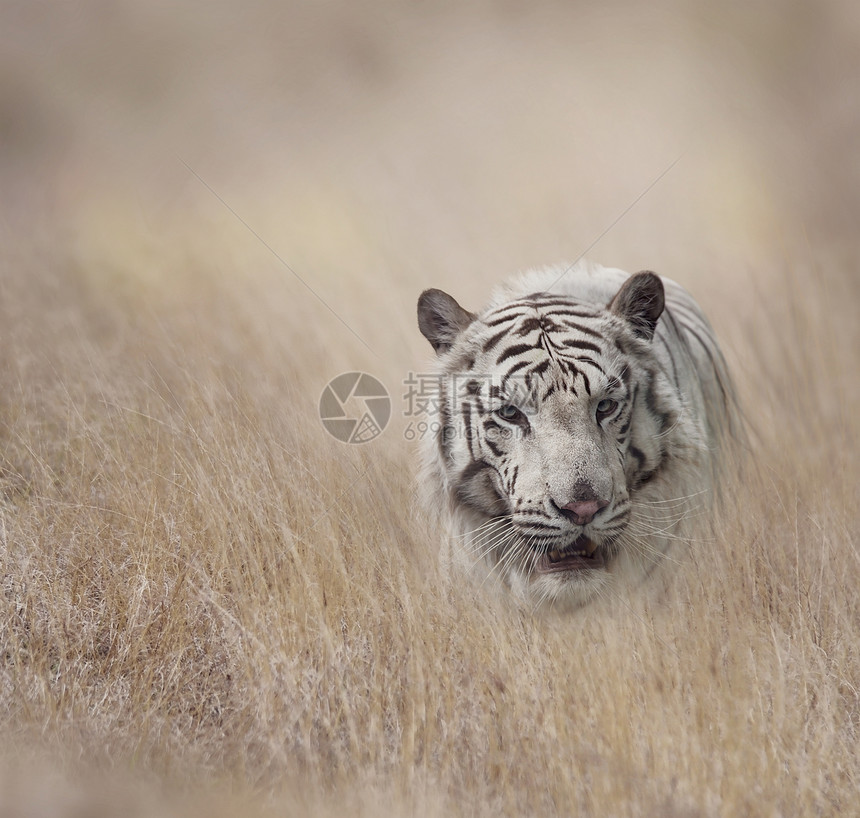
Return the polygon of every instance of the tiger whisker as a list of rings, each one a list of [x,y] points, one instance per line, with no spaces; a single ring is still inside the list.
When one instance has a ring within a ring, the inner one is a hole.
[[[656,565],[663,561],[667,561],[676,564],[680,564],[680,560],[668,553],[668,549],[662,550],[655,546],[639,538],[623,536],[618,540],[628,553],[639,556],[646,560],[652,565]]]
[[[662,528],[658,526],[644,524],[638,524],[638,520],[636,525],[631,525],[628,530],[634,534],[654,536],[661,536],[670,539],[687,542],[714,542],[716,538],[696,537],[672,533],[671,529],[672,525]]]
[[[487,582],[493,574],[498,570],[500,578],[503,578],[505,574],[505,564],[510,558],[511,552],[515,553],[515,549],[508,548],[502,559],[498,560],[493,564],[482,582],[482,585]],[[517,536],[517,532],[513,529],[506,538],[500,543],[500,547],[507,545],[508,540],[512,539]]]
[[[469,544],[466,551],[477,552],[482,551],[487,547],[492,548],[495,542],[501,537],[507,534],[507,529],[500,528],[494,531],[485,533],[481,538]]]
[[[516,532],[512,530],[507,532],[501,531],[489,539],[484,543],[473,549],[472,554],[476,556],[472,564],[472,568],[488,556],[495,550],[501,549],[504,545]]]
[[[659,500],[630,500],[631,504],[638,505],[659,505],[684,501],[692,498],[711,493],[706,488],[701,490],[687,495]]]
[[[456,539],[466,539],[471,538],[478,534],[495,526],[509,522],[510,522],[510,515],[501,515],[503,516],[492,517],[477,527],[469,530],[457,535]]]
[[[467,547],[472,547],[494,537],[503,531],[507,530],[510,520],[506,518],[498,518],[492,521],[493,525],[484,525],[466,534],[468,538]]]

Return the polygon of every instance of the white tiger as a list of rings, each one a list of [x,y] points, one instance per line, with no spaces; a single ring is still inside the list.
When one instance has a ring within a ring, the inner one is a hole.
[[[726,366],[710,326],[695,301],[679,284],[650,272],[629,274],[583,261],[573,266],[527,272],[498,290],[479,315],[464,310],[451,296],[435,288],[423,292],[418,302],[418,326],[437,353],[439,432],[425,439],[420,479],[423,497],[445,541],[443,556],[451,565],[504,584],[519,597],[535,604],[580,605],[622,578],[646,576],[672,543],[690,536],[690,519],[707,506],[720,479],[725,439],[736,427],[735,402]]]

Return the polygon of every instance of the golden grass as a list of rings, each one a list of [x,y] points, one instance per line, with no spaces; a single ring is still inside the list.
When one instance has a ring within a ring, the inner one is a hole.
[[[349,447],[328,438],[315,414],[326,350],[301,341],[307,322],[277,323],[270,278],[246,276],[240,284],[174,268],[169,287],[148,281],[132,260],[110,291],[75,257],[49,252],[43,270],[3,291],[2,498],[0,525],[3,589],[2,719],[9,764],[23,747],[70,771],[118,769],[270,797],[280,814],[325,813],[343,803],[358,813],[497,814],[691,814],[844,813],[857,795],[856,733],[860,725],[858,601],[856,417],[843,400],[857,386],[851,346],[828,318],[850,312],[844,293],[807,297],[798,281],[746,333],[744,403],[755,427],[751,465],[726,504],[718,540],[698,542],[664,573],[661,593],[612,599],[570,617],[536,616],[443,581],[434,562],[436,541],[417,516],[410,479],[414,451],[393,428],[370,445]],[[412,330],[404,316],[387,328],[397,342]]]
[[[251,159],[239,125],[193,164],[233,213],[171,155],[113,175],[120,163],[100,152],[92,117],[104,100],[72,73],[62,87],[95,143],[57,158],[52,144],[32,147],[30,191],[50,172],[51,201],[3,207],[0,283],[0,813],[180,815],[846,815],[860,802],[860,557],[858,553],[860,390],[856,239],[829,216],[784,202],[762,156],[796,157],[796,143],[762,144],[740,130],[712,136],[626,216],[590,254],[607,265],[652,266],[685,284],[700,299],[725,344],[753,433],[743,474],[728,490],[715,537],[702,534],[642,592],[610,598],[571,616],[532,615],[471,586],[446,583],[436,564],[437,539],[416,508],[412,478],[415,447],[405,439],[401,383],[431,355],[413,322],[419,290],[441,285],[471,309],[497,280],[521,267],[576,256],[675,156],[674,130],[731,95],[708,73],[716,64],[693,13],[682,32],[703,50],[692,75],[709,80],[701,101],[679,81],[677,52],[665,48],[644,85],[622,93],[612,70],[600,81],[590,38],[553,40],[572,20],[559,10],[513,20],[473,10],[462,31],[450,18],[414,15],[380,58],[404,71],[401,87],[353,77],[318,82],[319,108],[303,98],[300,121],[326,125],[281,166],[271,140]],[[393,393],[394,418],[383,436],[364,446],[344,446],[326,435],[317,416],[318,395],[329,378],[350,369],[375,373]],[[197,55],[195,82],[178,88],[179,103],[154,105],[174,126],[193,91],[220,88],[225,75]],[[597,113],[571,153],[562,84],[569,79]],[[645,125],[626,144],[606,116],[630,125],[651,101],[677,118]],[[351,100],[363,115],[350,132],[324,102]],[[411,53],[428,31],[448,44],[438,68],[435,49]],[[788,28],[768,43],[779,66],[794,42]],[[586,16],[580,30],[613,44],[603,18]],[[279,51],[269,42],[256,58],[275,77]],[[252,44],[268,24],[264,18],[235,35]],[[847,183],[827,195],[849,209],[855,198]],[[402,87],[419,89],[439,110],[400,95]],[[262,110],[278,101],[272,86],[257,92]],[[635,42],[636,17],[621,25],[622,42]],[[173,56],[192,36],[181,18]],[[749,88],[747,101],[767,100],[766,84]],[[307,290],[292,271],[317,290],[334,314]]]

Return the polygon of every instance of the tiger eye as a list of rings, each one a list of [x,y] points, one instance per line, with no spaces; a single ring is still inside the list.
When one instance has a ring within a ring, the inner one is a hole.
[[[605,418],[614,412],[617,408],[618,402],[612,399],[604,398],[597,405],[596,409],[598,418]]]
[[[522,412],[516,407],[512,405],[504,405],[497,410],[497,414],[502,418],[506,420],[513,421],[517,420],[523,416]]]

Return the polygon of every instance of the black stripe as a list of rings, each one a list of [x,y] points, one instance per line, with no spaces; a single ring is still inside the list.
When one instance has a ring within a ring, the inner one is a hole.
[[[562,324],[567,329],[579,332],[583,334],[602,339],[604,337],[602,333],[589,327],[575,323],[566,321]],[[568,311],[559,311],[553,310],[547,314],[554,318],[560,316],[567,316],[579,318],[584,317],[579,313]]]
[[[475,456],[472,444],[471,419],[471,407],[468,402],[461,403],[461,412],[463,416],[467,445],[470,456],[474,458]]]
[[[720,389],[723,399],[725,405],[728,405],[729,401],[720,373],[722,372],[722,367],[718,366],[714,356],[714,352],[712,348],[714,342],[710,345],[705,343],[695,330],[689,327],[683,322],[679,322],[684,329],[692,335],[705,351],[709,359],[715,375],[715,379]]]
[[[524,344],[519,344],[507,348],[496,360],[497,365],[510,358],[530,351],[534,351],[535,349],[534,345]]]
[[[584,363],[592,366],[597,369],[602,373],[605,374],[605,371],[601,365],[596,361],[586,356],[577,356],[574,360],[580,363]]]
[[[526,374],[526,386],[530,388],[531,382],[531,378],[536,377],[540,377],[546,370],[550,366],[551,362],[548,358],[538,364]]]
[[[633,488],[638,489],[650,482],[656,475],[659,469],[653,469],[637,476]]]
[[[543,324],[542,319],[538,317],[530,317],[523,320],[519,327],[517,328],[516,335],[519,337],[523,337],[536,330],[541,330],[546,329]]]
[[[574,361],[562,358],[558,360],[558,362],[561,368],[568,371],[573,378],[574,378],[580,373]]]
[[[584,318],[596,318],[599,314],[598,309],[591,309],[587,306],[568,298],[551,296],[541,298],[535,298],[532,303],[537,308],[551,312],[557,312],[554,310],[547,310],[547,308],[556,307],[560,307],[564,308],[568,314]]]
[[[602,353],[602,349],[598,346],[590,342],[574,339],[570,339],[563,342],[563,346],[570,348],[573,348],[591,351],[597,353],[598,355]]]
[[[505,328],[488,339],[482,346],[482,352],[486,353],[500,341],[504,337],[509,334],[509,328]]]
[[[472,479],[480,472],[486,469],[490,469],[490,465],[486,461],[480,460],[472,460],[461,472],[458,478],[458,483],[462,484]]]
[[[661,433],[666,431],[670,424],[669,420],[672,414],[664,411],[657,405],[653,387],[654,385],[654,377],[651,373],[647,386],[647,390],[645,394],[645,403],[650,412],[659,420]]]
[[[680,389],[677,366],[672,348],[671,338],[663,341],[662,346],[669,358],[672,369],[673,382],[676,387]],[[682,341],[679,328],[674,316],[670,310],[665,311],[667,329],[670,329],[675,341],[682,343]]]
[[[526,512],[518,513],[519,520],[527,523],[529,527],[538,528],[549,530],[558,531],[563,529],[563,526],[546,522],[545,523],[546,515],[541,515],[541,519],[536,519],[530,514]]]
[[[522,300],[535,301],[544,299],[554,297],[552,294],[545,291],[538,291],[527,294]]]
[[[628,450],[629,454],[635,458],[637,462],[637,471],[641,470],[644,465],[646,460],[646,456],[641,450],[636,447],[631,445]]]
[[[515,318],[520,318],[525,310],[533,309],[532,305],[527,305],[509,304],[499,309],[505,312],[495,313],[495,317],[491,320],[484,320],[484,324],[488,327],[494,327],[506,322],[510,322]]]
[[[630,446],[629,451],[636,459],[638,464],[636,469],[631,476],[629,480],[629,491],[636,491],[644,485],[652,480],[660,473],[668,459],[669,459],[664,449],[661,448],[656,464],[644,471],[646,457],[639,449],[634,446]]]
[[[451,425],[451,419],[447,404],[447,397],[445,385],[440,381],[439,401],[440,421],[439,427],[437,431],[437,442],[442,458],[447,461],[450,457],[451,451],[451,443],[453,439],[453,433],[454,429]]]
[[[650,469],[644,472],[635,475],[630,486],[630,491],[636,491],[659,475],[670,458],[665,451],[661,449],[660,455],[656,464]]]
[[[450,363],[449,367],[446,367],[449,373],[454,372],[462,373],[470,371],[474,367],[475,361],[475,356],[465,353],[461,353],[460,357]]]
[[[700,313],[689,307],[679,302],[673,302],[671,306],[671,310],[678,315],[680,323],[686,323],[682,319],[686,319],[686,322],[691,322],[699,326],[710,335],[713,335],[708,325]]]
[[[457,499],[464,505],[475,508],[485,513],[498,514],[509,513],[510,505],[505,498],[500,495],[489,474],[484,473],[491,471],[499,472],[492,465],[482,460],[473,460],[462,470],[454,487],[454,492]]]
[[[563,368],[567,369],[571,376],[575,379],[579,372],[575,362],[570,360],[564,359],[560,359],[559,363]],[[574,384],[570,384],[571,386]]]
[[[504,450],[497,446],[489,437],[485,437],[484,441],[487,446],[496,457],[500,457],[504,454]]]
[[[544,531],[549,531],[558,532],[564,529],[560,526],[556,526],[535,521],[522,522],[518,521],[521,525],[530,529],[536,529]]]
[[[529,361],[520,361],[511,367],[506,374],[502,378],[501,388],[504,389],[506,383],[509,378],[516,372],[522,369],[531,365]]]

